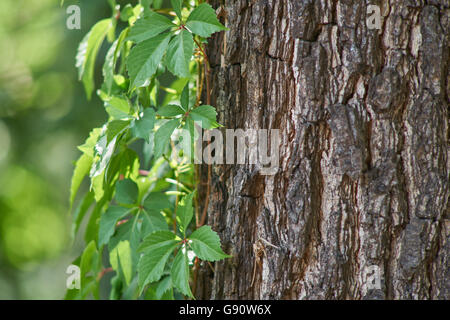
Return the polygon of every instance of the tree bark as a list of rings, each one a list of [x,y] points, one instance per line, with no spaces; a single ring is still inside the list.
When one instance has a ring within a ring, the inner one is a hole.
[[[223,242],[223,249],[234,257],[214,264],[202,264],[198,271],[196,296],[202,299],[450,299],[449,280],[450,236],[448,131],[449,63],[449,1],[381,0],[224,0],[211,2],[214,8],[223,7],[221,20],[230,30],[211,39],[208,51],[211,68],[211,103],[218,108],[220,122],[228,129],[280,129],[281,144],[279,171],[270,177],[259,174],[254,165],[213,165],[211,176],[207,223],[218,232]],[[381,7],[381,30],[369,29],[366,22],[369,3]],[[380,269],[381,287],[375,288],[367,283],[367,270],[374,266]],[[207,179],[207,166],[202,166],[203,182]],[[200,188],[201,199],[207,196],[206,186]]]

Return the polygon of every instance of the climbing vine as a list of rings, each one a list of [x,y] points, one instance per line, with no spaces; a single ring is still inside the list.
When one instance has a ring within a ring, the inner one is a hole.
[[[71,185],[70,205],[73,213],[73,237],[83,228],[86,246],[80,256],[72,263],[80,267],[81,284],[80,289],[67,290],[66,299],[100,298],[99,283],[106,273],[112,273],[110,299],[170,299],[194,296],[190,283],[199,260],[215,261],[229,257],[222,251],[219,236],[208,226],[204,225],[205,215],[199,213],[200,201],[195,191],[199,178],[193,160],[198,124],[205,130],[221,126],[216,121],[216,109],[210,105],[209,91],[202,88],[209,87],[209,62],[204,48],[206,41],[212,34],[227,29],[218,21],[214,8],[202,1],[170,0],[172,8],[162,8],[162,0],[142,0],[135,6],[129,4],[121,8],[114,0],[108,0],[113,15],[96,23],[80,43],[75,63],[89,100],[95,91],[94,72],[98,53],[105,40],[110,43],[102,68],[103,83],[96,92],[104,105],[109,120],[101,127],[93,129],[84,144],[78,147],[82,154],[76,162]],[[86,176],[90,178],[90,189],[83,195],[76,194]],[[189,132],[190,139],[171,139],[183,130]],[[161,83],[171,77],[175,79],[169,87]],[[206,105],[202,101],[202,91],[206,91]],[[87,225],[81,229],[81,223],[85,220]]]

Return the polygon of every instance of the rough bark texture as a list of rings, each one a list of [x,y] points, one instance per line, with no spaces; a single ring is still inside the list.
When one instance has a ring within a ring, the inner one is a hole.
[[[281,129],[280,171],[274,176],[261,176],[253,165],[217,165],[212,168],[211,194],[208,209],[208,222],[221,236],[224,248],[233,258],[210,265],[201,265],[197,286],[197,298],[214,299],[450,299],[450,245],[448,115],[449,79],[449,1],[391,0],[387,1],[285,0],[227,0],[210,2],[216,8],[223,6],[225,14],[221,19],[230,30],[211,39],[208,50],[212,67],[212,104],[219,109],[219,120],[226,128]],[[368,4],[381,6],[381,30],[369,30],[366,24]],[[366,267],[377,265],[381,272],[381,289],[369,289],[364,274]],[[206,168],[202,168],[204,180]]]

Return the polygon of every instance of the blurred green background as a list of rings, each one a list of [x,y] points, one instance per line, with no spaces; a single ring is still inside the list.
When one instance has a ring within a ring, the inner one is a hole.
[[[94,95],[89,103],[86,98],[75,68],[75,57],[78,44],[96,21],[111,16],[111,10],[106,0],[65,1],[62,6],[60,0],[0,0],[0,299],[63,299],[65,291],[66,268],[81,250],[80,244],[72,245],[70,237],[70,223],[68,195],[74,160],[79,156],[76,146],[82,144],[92,128],[101,126],[106,119],[106,114],[98,97]],[[66,8],[73,3],[81,7],[81,30],[68,30],[66,26]],[[99,55],[96,84],[101,82],[101,66],[106,49],[105,44]]]

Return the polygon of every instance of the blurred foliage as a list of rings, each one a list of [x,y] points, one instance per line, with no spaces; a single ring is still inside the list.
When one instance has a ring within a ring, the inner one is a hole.
[[[92,127],[96,127],[104,121],[106,114],[96,96],[87,104],[81,83],[77,81],[77,72],[74,65],[77,46],[86,32],[97,20],[110,14],[110,9],[106,0],[65,1],[63,5],[58,0],[1,0],[0,5],[0,220],[0,299],[39,299],[62,298],[65,290],[66,268],[74,256],[70,250],[70,219],[68,215],[68,195],[73,162],[78,155],[76,146],[82,144]],[[73,3],[81,7],[81,30],[67,30],[66,25],[66,8]],[[97,81],[101,76],[101,70],[96,70]]]

